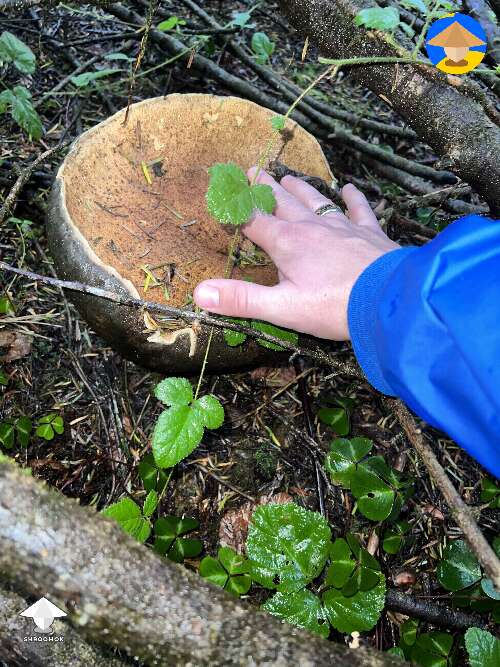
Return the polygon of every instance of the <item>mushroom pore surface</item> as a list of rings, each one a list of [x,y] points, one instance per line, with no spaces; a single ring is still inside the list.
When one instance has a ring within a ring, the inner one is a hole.
[[[128,289],[137,296],[179,307],[186,304],[194,288],[201,280],[224,276],[233,228],[218,224],[208,213],[205,198],[209,180],[208,168],[218,162],[232,161],[245,170],[258,161],[272,133],[270,119],[276,114],[247,100],[199,94],[175,94],[166,97],[146,100],[132,106],[125,126],[123,110],[82,135],[68,155],[58,175],[64,186],[64,203],[71,223],[85,239],[93,259],[122,278]],[[272,156],[295,170],[330,181],[331,173],[318,142],[293,121],[289,121],[277,144]],[[277,279],[274,264],[245,240],[242,245],[244,260],[233,272],[233,278],[245,278],[271,286]],[[144,268],[149,268],[164,286],[144,290],[146,275]]]

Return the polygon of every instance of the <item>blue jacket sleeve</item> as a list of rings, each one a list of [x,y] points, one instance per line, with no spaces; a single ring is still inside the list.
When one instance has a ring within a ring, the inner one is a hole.
[[[500,221],[469,215],[452,224],[425,246],[398,249],[383,256],[367,268],[357,281],[351,293],[348,314],[350,334],[355,354],[370,383],[381,392],[399,397],[418,415],[430,424],[444,431],[494,475],[500,478]]]

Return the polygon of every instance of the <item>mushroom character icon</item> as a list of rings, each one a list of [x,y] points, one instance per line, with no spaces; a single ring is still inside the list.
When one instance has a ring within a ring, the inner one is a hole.
[[[486,39],[480,25],[470,17],[460,14],[456,14],[437,20],[429,31],[429,38],[426,42],[426,47],[431,61],[440,69],[448,73],[464,73],[471,70],[479,64],[484,56],[486,45]]]
[[[19,614],[23,616],[32,618],[36,626],[35,632],[48,634],[52,632],[51,626],[55,618],[67,616],[67,614],[43,596],[42,598]]]

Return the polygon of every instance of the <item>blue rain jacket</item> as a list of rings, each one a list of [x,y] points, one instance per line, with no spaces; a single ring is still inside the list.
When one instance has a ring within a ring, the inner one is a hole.
[[[452,224],[423,247],[405,247],[386,254],[370,265],[358,279],[351,293],[348,313],[350,333],[355,354],[369,382],[382,393],[399,397],[422,419],[445,432],[494,475],[500,478],[500,222],[477,216],[468,216]]]

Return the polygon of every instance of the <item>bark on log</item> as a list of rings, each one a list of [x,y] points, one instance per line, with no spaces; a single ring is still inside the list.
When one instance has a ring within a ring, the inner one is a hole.
[[[402,662],[385,653],[360,649],[352,651],[340,644],[326,641],[286,624],[237,600],[183,567],[161,558],[123,533],[115,523],[65,497],[24,473],[12,463],[2,462],[0,466],[0,570],[2,577],[24,593],[40,597],[45,594],[57,605],[68,613],[69,620],[91,640],[118,648],[150,665],[243,666],[259,665],[317,667],[338,663],[349,667],[398,667]]]
[[[489,204],[494,215],[500,213],[500,129],[487,115],[482,105],[470,95],[470,86],[461,79],[419,66],[399,63],[395,65],[363,65],[349,70],[359,82],[388,100],[395,111],[401,114],[422,139],[440,155],[449,158],[453,170],[463,179],[473,185]],[[351,58],[355,56],[399,56],[397,52],[379,33],[362,29],[354,25],[354,18],[361,7],[351,0],[281,0],[282,11],[287,15],[292,25],[317,45],[322,55],[331,58]]]
[[[130,664],[113,655],[110,650],[104,650],[100,647],[94,647],[83,641],[76,631],[66,623],[56,619],[52,625],[53,637],[63,637],[63,641],[24,641],[25,637],[36,635],[33,630],[34,625],[31,619],[20,616],[20,612],[27,608],[29,604],[24,598],[10,591],[0,590],[0,659],[11,667],[125,667]]]

